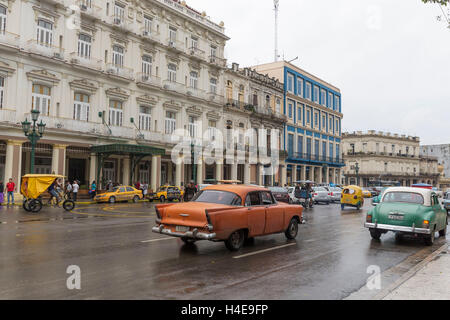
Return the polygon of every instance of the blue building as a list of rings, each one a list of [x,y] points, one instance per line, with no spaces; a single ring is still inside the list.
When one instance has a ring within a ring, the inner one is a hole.
[[[342,109],[342,97],[339,89],[290,63],[283,61],[256,66],[256,71],[267,74],[272,77],[278,78],[284,84],[284,105],[283,110],[288,119],[284,129],[283,144],[284,149],[288,154],[282,174],[285,178],[286,183],[291,184],[295,181],[302,180],[310,180],[320,183],[342,183],[342,168],[345,166],[342,157],[341,139],[342,135],[341,125],[343,116]]]

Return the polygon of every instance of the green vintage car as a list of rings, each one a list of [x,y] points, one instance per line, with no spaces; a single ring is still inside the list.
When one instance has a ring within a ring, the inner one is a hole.
[[[391,187],[386,190],[381,199],[381,203],[367,213],[365,227],[368,228],[373,239],[379,240],[382,234],[392,231],[396,233],[396,237],[400,237],[406,235],[423,238],[427,245],[433,245],[435,238],[435,233],[438,231],[440,236],[445,237],[447,232],[448,217],[445,211],[440,204],[436,193],[431,190],[405,187]]]

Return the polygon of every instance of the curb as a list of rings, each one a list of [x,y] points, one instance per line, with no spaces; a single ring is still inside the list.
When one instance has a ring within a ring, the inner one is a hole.
[[[432,261],[440,254],[445,251],[449,249],[449,245],[450,244],[446,243],[428,256],[423,260],[404,274],[396,281],[389,287],[385,289],[372,298],[372,300],[382,300],[388,295],[399,287],[404,283],[415,275],[427,265]]]

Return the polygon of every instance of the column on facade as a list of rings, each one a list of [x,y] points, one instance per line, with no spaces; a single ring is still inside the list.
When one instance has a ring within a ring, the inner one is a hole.
[[[318,170],[319,176],[318,180],[319,178],[319,183],[323,183],[324,182],[323,175],[323,167],[319,167]]]
[[[179,187],[180,187],[184,186],[182,184],[184,177],[184,162],[182,158],[179,158],[176,164],[175,181],[175,185]]]
[[[11,177],[16,185],[17,187],[16,193],[20,193],[21,166],[22,162],[22,147],[23,141],[9,140],[8,139],[6,148],[5,167],[5,186]]]
[[[123,166],[122,169],[122,183],[126,185],[130,184],[130,162],[130,158],[128,157],[126,157],[122,159]],[[132,181],[131,183],[133,183]]]
[[[67,146],[65,145],[53,145],[52,154],[52,172],[59,175],[65,175],[66,163],[66,150]]]
[[[221,159],[216,161],[216,180],[223,180],[223,160]]]
[[[151,189],[156,191],[161,184],[161,156],[152,156],[151,169]]]
[[[304,166],[301,166],[301,180],[304,181],[306,180],[306,168],[308,167]]]
[[[284,187],[287,183],[287,167],[285,163],[283,166],[282,164],[280,168],[281,172],[281,186],[283,186]]]
[[[258,164],[258,168],[257,181],[257,185],[264,185],[264,166],[262,164]]]
[[[197,182],[198,184],[202,184],[204,180],[204,171],[205,167],[203,159],[199,158],[197,161],[197,178],[196,176]]]
[[[336,169],[334,168],[331,169],[332,174],[331,183],[336,184]]]
[[[244,184],[248,184],[247,185],[251,183],[251,177],[250,179],[251,173],[251,166],[247,161],[244,165]]]
[[[342,184],[342,177],[343,179],[342,174],[342,169],[339,169],[338,172],[338,179],[337,184]]]
[[[310,180],[314,182],[316,182],[315,179],[316,178],[315,173],[315,168],[316,167],[312,166],[310,168],[310,178],[311,178]]]
[[[238,163],[236,159],[235,159],[233,163],[232,165],[231,163],[231,180],[237,180],[238,176]]]
[[[96,178],[97,172],[97,157],[95,153],[93,153],[90,155],[90,159],[89,176],[89,182],[95,181],[97,182],[97,186],[99,187],[100,185],[100,181],[96,181],[97,180],[97,176]],[[101,178],[99,177],[98,177],[99,179]]]
[[[324,181],[327,185],[328,184],[330,183],[329,178],[329,169],[330,171],[329,167],[326,167],[325,170],[325,177]]]

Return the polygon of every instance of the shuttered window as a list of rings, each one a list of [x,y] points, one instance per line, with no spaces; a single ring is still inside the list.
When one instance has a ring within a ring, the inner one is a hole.
[[[90,107],[90,98],[88,95],[80,93],[75,93],[74,102],[74,106],[73,119],[83,121],[89,121]]]
[[[34,110],[38,110],[43,115],[47,115],[49,114],[51,99],[51,90],[49,87],[38,84],[33,84],[32,91],[32,109]]]

